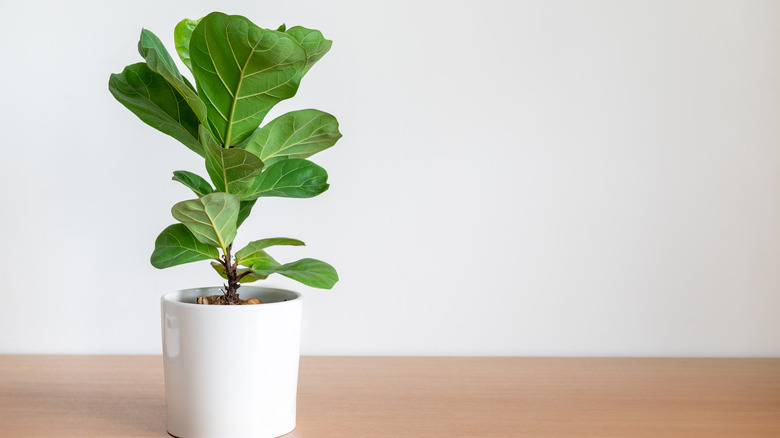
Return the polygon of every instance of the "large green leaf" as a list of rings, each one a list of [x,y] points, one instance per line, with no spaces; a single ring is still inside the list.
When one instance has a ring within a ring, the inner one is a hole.
[[[256,198],[251,200],[246,200],[240,201],[240,207],[237,222],[237,226],[240,226],[246,219],[250,214],[252,209],[256,202]]]
[[[327,113],[313,109],[307,109],[287,113],[269,122],[255,133],[246,144],[245,149],[259,157],[265,165],[270,165],[278,161],[290,158],[306,158],[318,152],[333,146],[341,136],[338,123],[335,117]]]
[[[271,256],[262,250],[269,247],[279,245],[300,246],[306,245],[301,241],[296,239],[286,238],[268,238],[264,239],[253,241],[243,248],[235,253],[236,262],[245,266],[252,266]]]
[[[244,268],[238,267],[236,271],[238,276],[242,276],[240,282],[241,283],[248,283],[267,278],[267,276],[260,276],[254,273],[248,268]],[[225,267],[219,262],[211,262],[211,265],[217,272],[222,278],[227,279],[227,275]]]
[[[201,96],[207,105],[210,128],[223,146],[232,146],[238,144],[253,133],[269,110],[277,103],[295,95],[300,81],[300,73],[306,67],[307,57],[305,49],[289,34],[260,28],[244,17],[227,15],[215,12],[201,19],[192,34],[189,46],[193,73]]]
[[[253,183],[260,176],[264,163],[255,155],[243,149],[235,148],[223,148],[219,145],[205,145],[206,157],[206,169],[217,190],[233,194],[240,199],[246,198],[251,192]]]
[[[155,248],[151,258],[151,264],[156,268],[161,269],[173,266],[202,260],[213,259],[219,259],[219,253],[217,248],[200,242],[196,239],[192,232],[183,224],[175,224],[166,228],[158,237],[155,242]]]
[[[121,73],[111,75],[109,82],[109,90],[116,99],[139,117],[142,121],[164,133],[173,137],[198,154],[203,155],[203,149],[198,140],[198,130],[199,122],[197,116],[186,102],[185,98],[161,75],[153,71],[144,63],[137,63],[126,67]]]
[[[321,167],[309,161],[301,159],[288,159],[268,166],[254,182],[247,198],[270,197],[306,198],[314,197],[328,189],[327,172]]]
[[[189,47],[192,34],[200,20],[184,19],[177,24],[174,30],[174,35],[175,47],[180,58],[185,65],[191,70],[192,70]]]
[[[156,35],[147,29],[143,29],[140,38],[138,45],[139,52],[144,59],[151,70],[159,74],[181,94],[201,122],[205,123],[207,115],[207,110],[205,105],[192,86],[180,73],[169,53],[160,40]]]
[[[273,266],[262,262],[252,266],[251,270],[256,274],[262,276],[267,276],[274,273],[280,274],[309,286],[317,288],[328,289],[332,288],[338,280],[338,275],[335,269],[331,265],[319,260],[309,258],[305,258],[297,261],[277,266]]]
[[[302,73],[304,74],[320,59],[329,51],[332,45],[332,41],[325,39],[320,31],[306,28],[301,26],[295,26],[285,31],[290,35],[306,50],[307,56],[307,65]]]
[[[198,175],[188,171],[179,170],[173,172],[172,180],[179,182],[192,190],[198,197],[215,192],[214,190],[206,180]]]
[[[172,215],[189,229],[200,242],[225,249],[232,242],[236,235],[236,226],[239,209],[239,201],[234,195],[217,192],[200,197],[197,199],[180,202],[174,205],[172,209]]]

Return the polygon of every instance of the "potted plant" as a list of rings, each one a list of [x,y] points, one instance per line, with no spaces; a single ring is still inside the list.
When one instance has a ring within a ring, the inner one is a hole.
[[[115,98],[147,124],[175,138],[203,158],[210,181],[187,170],[175,170],[172,178],[194,192],[195,197],[175,204],[170,212],[178,222],[164,229],[156,240],[150,263],[160,269],[206,259],[225,281],[224,287],[199,288],[169,293],[161,297],[168,433],[181,438],[231,436],[274,437],[290,432],[295,426],[295,404],[300,343],[301,297],[297,292],[241,285],[279,274],[316,288],[330,289],[339,279],[333,266],[310,257],[288,263],[277,262],[265,249],[279,245],[304,245],[292,238],[266,238],[253,241],[239,250],[232,246],[239,226],[245,221],[260,197],[310,198],[327,190],[327,171],[306,158],[331,146],[341,137],[335,117],[315,109],[294,110],[260,126],[270,109],[279,102],[294,96],[304,75],[328,52],[332,44],[319,31],[298,26],[273,30],[260,28],[245,17],[214,12],[198,20],[183,19],[174,29],[176,51],[194,77],[195,86],[180,72],[159,38],[144,28],[137,48],[144,60],[110,76],[109,89]]]

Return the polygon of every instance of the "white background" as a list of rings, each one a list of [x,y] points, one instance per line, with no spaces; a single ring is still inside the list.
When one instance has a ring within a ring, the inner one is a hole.
[[[133,1],[8,1],[0,29],[1,147],[0,353],[159,353],[159,296],[171,290],[220,284],[206,261],[160,271],[148,264],[156,235],[171,222],[170,206],[192,195],[169,177],[178,168],[205,174],[200,158],[179,143],[147,126],[112,98],[107,89],[108,75],[141,60],[135,49],[141,27],[154,31],[173,52],[172,29],[181,18],[199,18],[218,4],[224,12],[245,15],[263,27],[302,25],[319,29],[334,42],[332,51],[308,74],[296,97],[279,105],[269,118],[293,109],[318,108],[338,116],[344,136],[337,146],[313,158],[330,172],[331,189],[317,199],[263,199],[239,233],[238,244],[265,237],[284,236],[304,239],[308,247],[274,251],[279,260],[316,257],[336,265],[342,279],[332,291],[310,289],[283,278],[270,278],[267,284],[302,291],[306,297],[303,354],[501,355],[780,356],[780,2],[465,1]]]

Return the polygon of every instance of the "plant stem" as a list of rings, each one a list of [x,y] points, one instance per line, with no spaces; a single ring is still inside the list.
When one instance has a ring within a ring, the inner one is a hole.
[[[233,262],[231,259],[231,254],[232,244],[229,244],[225,250],[222,263],[225,269],[228,282],[225,286],[225,297],[228,304],[240,304],[240,299],[237,290],[240,286],[237,274],[237,262]]]

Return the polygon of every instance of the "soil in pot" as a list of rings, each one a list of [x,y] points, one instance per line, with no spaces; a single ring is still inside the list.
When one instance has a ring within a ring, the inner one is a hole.
[[[197,299],[197,304],[210,305],[243,305],[260,304],[264,303],[256,298],[250,298],[245,300],[238,298],[238,302],[233,303],[229,302],[225,295],[211,295],[209,296],[199,296]]]

